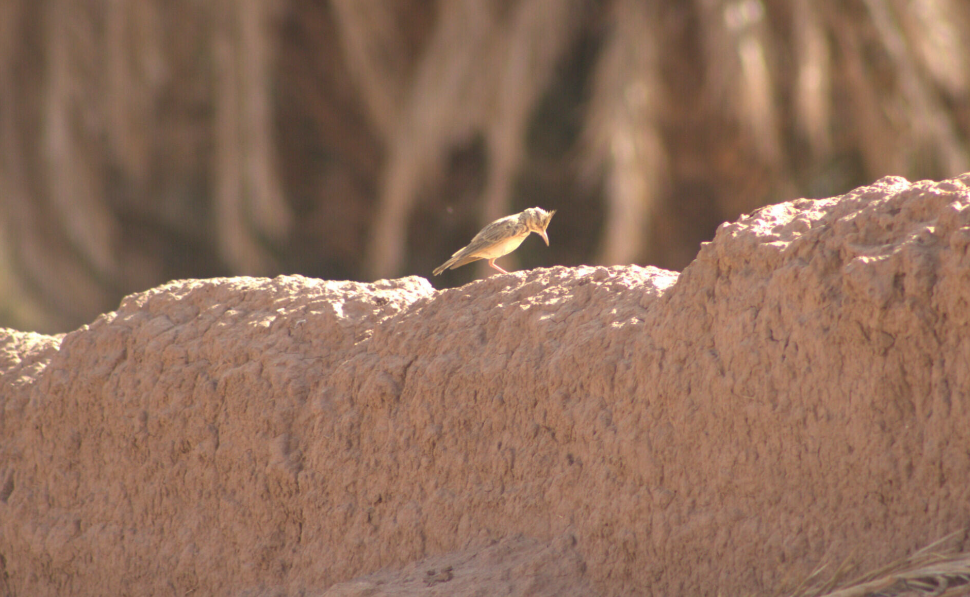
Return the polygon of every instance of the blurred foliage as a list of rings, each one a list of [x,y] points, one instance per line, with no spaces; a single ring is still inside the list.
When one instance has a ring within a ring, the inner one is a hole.
[[[968,170],[970,2],[963,0],[451,0],[447,2],[352,0],[139,0],[0,0],[0,325],[47,331],[69,330],[116,306],[121,296],[174,278],[287,273],[364,280],[410,274],[426,276],[487,222],[532,205],[559,210],[550,230],[551,248],[530,242],[502,261],[506,268],[552,265],[640,263],[681,270],[720,223],[769,202],[837,194],[889,174],[940,179]],[[434,280],[450,286],[481,274],[469,266]]]

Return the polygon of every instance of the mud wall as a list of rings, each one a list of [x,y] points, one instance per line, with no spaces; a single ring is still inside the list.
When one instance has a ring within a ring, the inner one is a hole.
[[[117,310],[63,337],[0,333],[0,593],[13,595],[194,594],[242,595],[545,594],[660,595],[773,594],[798,582],[823,561],[850,559],[869,570],[970,523],[970,175],[937,183],[888,178],[835,199],[780,203],[724,226],[683,274],[638,267],[541,269],[498,275],[440,293],[417,277],[367,284],[286,277],[179,281],[125,299]]]

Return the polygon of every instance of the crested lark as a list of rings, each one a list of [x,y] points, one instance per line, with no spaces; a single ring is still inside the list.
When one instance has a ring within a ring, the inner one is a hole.
[[[549,242],[546,230],[555,211],[548,212],[540,208],[529,208],[522,212],[501,218],[489,224],[478,233],[467,246],[459,250],[446,262],[434,270],[433,274],[437,276],[447,269],[454,268],[482,259],[488,259],[488,265],[502,273],[509,273],[494,263],[495,259],[514,251],[532,231],[540,235],[548,246]]]

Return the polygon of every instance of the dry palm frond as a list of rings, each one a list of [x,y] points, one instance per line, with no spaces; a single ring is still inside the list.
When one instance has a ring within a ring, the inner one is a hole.
[[[907,3],[899,8],[900,13],[907,16],[902,23],[920,66],[930,74],[934,82],[940,85],[950,96],[959,96],[967,93],[970,76],[970,49],[966,32],[969,25],[966,4],[960,0],[924,0],[916,3]]]
[[[517,6],[492,44],[490,61],[496,68],[496,97],[484,123],[487,159],[489,169],[483,194],[482,222],[491,222],[512,212],[511,191],[515,175],[523,160],[526,128],[534,107],[541,93],[546,90],[554,69],[571,37],[575,22],[576,4],[573,0],[525,0]],[[516,267],[517,258],[512,254],[506,261],[510,267]],[[478,267],[482,270],[488,266],[483,263]]]
[[[775,44],[767,19],[766,6],[759,0],[738,0],[723,2],[703,0],[697,3],[704,34],[703,40],[708,74],[706,94],[710,103],[709,109],[724,111],[735,119],[748,136],[760,158],[777,168],[782,157],[779,123],[776,108],[777,84],[767,59],[767,53]]]
[[[98,106],[86,94],[90,87],[84,83],[90,78],[97,80],[100,74],[97,70],[100,54],[94,14],[85,14],[86,5],[67,0],[57,0],[48,15],[51,34],[49,85],[46,105],[44,139],[49,197],[69,243],[75,246],[90,262],[102,276],[111,277],[118,271],[113,249],[118,237],[117,221],[104,202],[105,191],[102,173],[104,157],[97,144],[97,130],[92,130],[100,116]]]
[[[858,148],[864,161],[864,166],[867,171],[885,174],[904,171],[906,166],[905,146],[898,129],[888,125],[884,117],[890,108],[877,76],[866,59],[858,28],[845,21],[837,21],[833,26],[832,33],[839,47],[839,53],[842,57],[841,72],[842,82],[850,102],[843,108],[850,116],[849,120],[852,124],[851,140],[846,140]]]
[[[519,163],[526,119],[546,83],[568,36],[567,24],[574,4],[569,0],[523,0],[508,10],[497,0],[457,0],[441,3],[435,31],[420,60],[402,110],[399,124],[389,142],[389,158],[367,254],[367,267],[370,277],[385,277],[399,273],[406,254],[406,232],[418,191],[440,172],[445,154],[454,145],[468,141],[475,133],[485,133],[490,159],[484,220],[507,205],[511,175]]]
[[[609,34],[596,71],[594,90],[587,120],[585,151],[587,178],[592,178],[590,171],[605,170],[607,189],[607,219],[597,262],[610,265],[636,262],[643,257],[650,220],[666,175],[667,156],[659,128],[663,92],[659,70],[660,40],[656,17],[644,3],[633,0],[621,0],[614,5]]]
[[[216,164],[214,170],[214,198],[216,206],[219,246],[225,259],[237,273],[268,274],[276,270],[273,260],[260,241],[261,235],[271,240],[280,240],[289,228],[291,215],[284,199],[278,174],[271,94],[274,43],[269,26],[274,7],[272,2],[261,0],[243,0],[239,2],[214,2],[213,17],[217,24],[214,53],[217,66],[217,107],[215,117]]]
[[[965,535],[965,531],[958,531],[939,540],[904,558],[850,581],[844,581],[849,569],[847,560],[829,581],[815,586],[822,573],[822,569],[817,570],[788,596],[793,597],[953,597],[970,593],[970,553],[953,554],[953,548],[946,549],[946,544]]]
[[[814,156],[825,155],[831,148],[831,67],[830,50],[827,44],[821,18],[819,4],[810,0],[793,0],[793,21],[798,24],[793,29],[793,43],[797,66],[794,95],[796,125],[807,140]]]
[[[11,275],[49,314],[49,329],[68,329],[115,305],[121,295],[174,277],[277,271],[276,256],[305,273],[362,278],[402,273],[416,231],[432,236],[443,218],[411,216],[439,211],[416,203],[428,188],[484,180],[483,194],[458,212],[478,215],[481,224],[513,211],[510,188],[517,177],[556,190],[559,207],[586,206],[606,216],[603,230],[590,225],[589,210],[561,209],[557,225],[578,235],[574,242],[555,245],[562,261],[647,262],[674,268],[685,266],[721,221],[758,206],[798,195],[834,195],[887,174],[942,178],[970,169],[970,3],[963,0],[818,0],[608,0],[465,0],[380,2],[376,0],[113,1],[91,0],[0,1],[0,211]],[[552,159],[531,160],[522,143],[527,124],[535,126],[533,138],[574,142],[572,117],[583,114],[582,154],[595,183],[573,191],[575,147],[565,147]],[[540,193],[521,201],[552,207]],[[476,159],[449,160],[459,151]]]
[[[258,239],[280,239],[289,218],[275,170],[271,96],[272,2],[231,3],[209,13],[192,3],[57,1],[51,3],[5,2],[0,6],[4,42],[0,42],[0,148],[1,216],[20,285],[36,295],[49,313],[47,329],[63,329],[77,325],[116,304],[120,295],[167,279],[165,258],[189,250],[158,247],[149,243],[173,236],[181,239],[207,237],[214,227],[200,198],[206,190],[217,189],[223,218],[220,240],[226,259],[241,271],[273,271]],[[213,37],[229,59],[212,72],[224,75],[222,88],[208,84],[210,62],[199,58],[213,53]],[[221,23],[223,36],[207,34],[210,23]],[[213,134],[212,112],[220,116],[220,130]],[[214,144],[221,163],[207,162]],[[240,184],[225,183],[225,175],[242,177]],[[226,96],[213,101],[212,88]],[[139,233],[154,226],[154,237]],[[232,67],[248,68],[248,78]],[[207,13],[225,18],[206,21]],[[145,228],[129,229],[132,220]],[[214,256],[194,256],[199,263]]]
[[[938,20],[957,11],[952,5],[948,11],[922,11],[919,18],[909,8],[895,6],[890,0],[864,0],[866,19],[841,19],[832,14],[827,21],[839,46],[843,61],[844,79],[850,91],[852,117],[856,131],[853,141],[864,157],[867,169],[875,176],[897,173],[919,176],[956,174],[970,167],[966,148],[956,121],[946,107],[945,95],[949,86],[961,94],[960,83],[967,76],[952,70],[966,61],[942,56],[932,69],[921,66],[922,58],[913,46],[926,47],[918,32],[938,32],[951,26]],[[958,36],[953,41],[940,43],[962,46]],[[872,60],[873,55],[882,56],[882,61]]]
[[[915,61],[907,39],[901,34],[899,20],[909,20],[907,8],[901,7],[897,10],[884,0],[863,0],[867,8],[887,55],[893,63],[897,78],[898,94],[910,110],[909,122],[903,125],[913,140],[912,144],[919,150],[935,148],[943,169],[950,172],[964,172],[970,165],[966,149],[962,146],[955,125],[930,82],[922,74]],[[934,21],[923,20],[922,24],[932,29]],[[943,69],[936,69],[945,78]]]
[[[25,63],[36,66],[39,37],[28,38],[27,44],[14,44],[5,36],[0,63],[0,208],[0,216],[13,265],[7,273],[18,272],[22,280],[4,288],[23,288],[42,297],[44,307],[52,314],[40,327],[46,329],[72,321],[79,314],[97,313],[112,305],[104,286],[115,279],[118,263],[113,252],[118,238],[117,222],[104,203],[101,169],[103,165],[97,133],[98,113],[88,92],[92,78],[96,84],[99,59],[93,15],[85,6],[67,2],[54,3],[42,16],[35,13],[34,3],[5,3],[3,29],[14,38],[45,30],[47,69],[23,69]]]
[[[398,25],[396,13],[392,4],[386,2],[369,0],[332,0],[331,4],[337,23],[341,47],[351,75],[357,84],[369,118],[385,140],[392,137],[401,112],[401,105],[408,77],[411,73],[413,57],[403,29]]]
[[[497,26],[495,15],[480,0],[457,0],[440,4],[435,30],[417,66],[395,131],[389,142],[389,155],[367,251],[365,266],[371,278],[395,276],[404,260],[408,219],[420,188],[440,172],[444,150],[457,140],[470,135],[474,122],[480,121],[484,110],[482,99],[488,86],[484,81],[490,70],[484,59],[489,40]]]
[[[108,121],[107,131],[113,157],[136,182],[144,183],[151,167],[155,123],[152,117],[161,87],[169,78],[161,40],[163,32],[158,6],[150,2],[118,3],[113,10],[105,11],[105,36],[102,42],[105,52],[106,85],[105,110]]]

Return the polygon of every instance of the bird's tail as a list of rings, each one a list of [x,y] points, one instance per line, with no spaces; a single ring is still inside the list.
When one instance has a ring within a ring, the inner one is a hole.
[[[447,261],[443,264],[434,270],[433,271],[434,276],[440,275],[443,271],[447,270],[451,265],[453,265],[456,259],[453,257]]]

